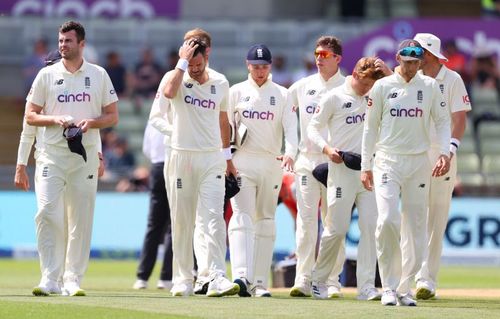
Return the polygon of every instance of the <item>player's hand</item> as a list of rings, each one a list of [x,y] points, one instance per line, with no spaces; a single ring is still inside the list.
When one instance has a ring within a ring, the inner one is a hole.
[[[294,173],[294,161],[290,156],[284,155],[282,155],[275,158],[283,163],[281,163],[281,168],[288,172]]]
[[[227,164],[226,173],[227,176],[234,175],[232,176],[237,177],[238,173],[238,172],[232,161],[233,160],[227,160],[226,163]]]
[[[57,125],[58,125],[64,128],[68,127],[71,124],[73,124],[74,120],[70,115],[55,115],[53,118],[54,124]]]
[[[437,177],[445,175],[449,171],[450,167],[450,160],[448,156],[444,155],[440,155],[432,171],[432,175],[433,177]]]
[[[83,133],[86,133],[90,127],[90,121],[86,119],[85,119],[81,121],[76,125],[81,128]]]
[[[342,158],[339,154],[339,149],[330,147],[331,146],[325,146],[324,148],[324,152],[331,161],[335,163],[339,164],[343,162]]]
[[[16,168],[14,181],[16,189],[17,188],[26,191],[28,191],[30,187],[29,180],[29,178],[26,171],[26,166],[24,165],[17,165]]]
[[[190,61],[196,49],[199,45],[192,40],[194,39],[187,39],[179,49],[179,57],[180,59],[184,59],[188,61]]]
[[[378,58],[377,58],[374,63],[375,66],[377,71],[379,70],[383,72],[386,76],[393,74],[393,72],[385,63],[382,59]]]
[[[361,177],[361,181],[366,190],[371,191],[373,190],[373,174],[371,170],[367,171],[362,171],[361,174],[360,179]]]
[[[104,175],[105,169],[105,164],[103,156],[99,151],[98,153],[99,162],[98,173],[98,177],[102,177]]]

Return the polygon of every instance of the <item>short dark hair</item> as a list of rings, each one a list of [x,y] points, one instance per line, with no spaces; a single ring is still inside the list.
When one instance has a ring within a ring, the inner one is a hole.
[[[67,21],[61,25],[59,29],[59,33],[65,33],[70,31],[73,30],[76,32],[77,37],[77,41],[80,42],[85,39],[85,30],[82,24],[78,22],[74,21]]]
[[[206,54],[207,44],[201,39],[197,38],[193,38],[189,41],[191,42],[195,42],[193,43],[198,44],[198,46],[195,50],[193,54],[193,57],[199,54],[200,52],[204,57]]]
[[[316,45],[316,47],[321,46],[327,47],[331,49],[333,53],[337,54],[338,55],[342,55],[342,47],[341,40],[333,36],[322,36],[317,40]]]

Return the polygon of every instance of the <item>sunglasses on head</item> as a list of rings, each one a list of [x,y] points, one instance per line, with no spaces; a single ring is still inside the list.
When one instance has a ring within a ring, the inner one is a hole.
[[[399,51],[399,55],[402,56],[409,57],[413,57],[417,58],[422,57],[424,53],[424,49],[420,47],[405,47]]]
[[[330,51],[326,50],[316,50],[314,53],[315,58],[322,57],[320,58],[324,59],[337,56],[338,55]]]

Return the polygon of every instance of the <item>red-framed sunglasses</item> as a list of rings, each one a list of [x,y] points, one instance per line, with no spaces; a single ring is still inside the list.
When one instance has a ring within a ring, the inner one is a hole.
[[[314,53],[315,58],[322,57],[320,58],[324,59],[332,57],[336,57],[338,55],[330,51],[326,50],[316,50]]]

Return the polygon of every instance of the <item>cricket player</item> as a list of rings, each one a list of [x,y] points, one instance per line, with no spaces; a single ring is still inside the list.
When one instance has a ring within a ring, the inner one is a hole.
[[[193,294],[193,240],[195,221],[198,215],[207,245],[207,255],[211,281],[208,287],[207,296],[222,296],[237,294],[240,286],[229,281],[225,276],[226,232],[223,216],[223,206],[225,187],[224,173],[236,175],[236,170],[232,162],[229,144],[230,132],[227,114],[227,100],[230,86],[224,76],[211,69],[207,69],[208,57],[206,53],[207,46],[201,39],[191,39],[184,42],[179,50],[179,61],[175,69],[167,73],[167,81],[163,94],[169,99],[173,112],[173,127],[171,143],[172,149],[168,165],[167,192],[170,203],[172,227],[173,249],[173,287],[171,291],[174,296],[188,296]]]
[[[324,228],[321,238],[319,251],[316,263],[313,269],[312,280],[313,284],[312,293],[315,298],[324,299],[328,297],[328,291],[326,282],[339,257],[345,257],[342,255],[344,239],[349,229],[353,204],[358,208],[360,235],[357,258],[357,287],[359,300],[379,300],[381,295],[375,287],[376,262],[375,231],[377,215],[377,209],[374,193],[364,189],[360,179],[360,171],[349,168],[345,165],[339,152],[353,152],[359,154],[361,150],[361,144],[367,99],[366,95],[376,81],[384,76],[383,70],[378,69],[376,64],[377,58],[371,57],[360,59],[355,66],[351,76],[347,77],[344,84],[327,93],[321,100],[319,104],[320,110],[313,115],[308,127],[308,136],[323,152],[329,159],[329,166],[327,183],[328,199],[328,210],[324,220]],[[322,137],[321,130],[327,125],[329,134],[328,142]],[[337,280],[336,285],[340,291],[340,284]],[[335,273],[335,278],[339,277],[340,273]]]
[[[424,49],[424,56],[421,66],[421,73],[435,79],[444,98],[451,120],[451,138],[449,146],[451,160],[450,169],[446,175],[431,178],[429,192],[429,206],[427,214],[427,250],[420,270],[416,276],[417,283],[416,295],[417,299],[428,299],[435,296],[444,233],[447,225],[448,216],[452,194],[456,179],[457,168],[456,155],[462,137],[464,133],[467,120],[467,114],[471,109],[470,100],[463,81],[458,73],[447,68],[441,61],[448,61],[440,51],[441,43],[440,39],[431,33],[417,33],[414,38]],[[429,152],[430,163],[435,162],[439,155],[439,141],[433,126],[431,124],[431,146]]]
[[[317,69],[317,73],[304,78],[293,84],[289,89],[294,107],[299,114],[300,137],[299,152],[295,165],[297,206],[298,210],[296,226],[296,252],[297,260],[295,282],[290,292],[291,297],[298,297],[311,296],[311,274],[315,259],[318,234],[318,206],[320,202],[326,203],[326,188],[312,176],[312,171],[317,165],[328,162],[328,158],[322,153],[322,149],[309,139],[307,132],[307,127],[313,115],[320,111],[319,102],[322,96],[332,89],[343,84],[345,79],[338,68],[342,58],[342,46],[340,40],[332,36],[322,36],[317,41],[314,53]],[[334,284],[339,279],[332,276],[330,286],[330,297],[338,297],[340,292]],[[331,274],[340,273],[343,267],[344,259],[342,255]],[[326,212],[326,205],[321,206],[323,216]],[[326,139],[327,131],[323,130],[322,134]]]
[[[73,21],[68,21],[59,28],[59,50],[62,57],[61,61],[42,69],[37,76],[27,99],[28,105],[25,114],[27,124],[42,127],[39,141],[43,143],[36,160],[35,188],[37,196],[38,211],[36,217],[38,248],[42,277],[39,285],[32,290],[35,296],[45,296],[57,289],[59,278],[63,278],[62,294],[72,296],[85,296],[85,291],[79,287],[88,265],[99,161],[98,153],[100,141],[99,129],[114,125],[118,122],[117,97],[109,77],[103,68],[85,61],[82,56],[85,45],[85,30],[81,24]],[[77,134],[76,143],[67,141],[63,135],[63,130],[71,124],[77,125],[83,133],[80,142]],[[65,214],[67,221],[67,240],[65,236]],[[64,195],[64,205],[59,204]]]
[[[233,280],[240,286],[239,296],[250,296],[249,283],[253,283],[252,294],[257,297],[271,297],[268,287],[268,282],[276,233],[275,214],[283,176],[283,170],[292,171],[298,143],[297,132],[297,120],[288,90],[272,81],[271,71],[272,55],[268,47],[262,44],[256,44],[249,49],[246,62],[249,73],[248,80],[231,86],[229,102],[230,122],[239,121],[235,126],[244,125],[247,129],[247,136],[244,142],[235,152],[234,163],[239,172],[240,192],[231,199],[233,212],[228,229]],[[285,154],[281,157],[281,147],[284,133],[285,142]]]
[[[399,45],[396,57],[399,64],[394,74],[377,81],[370,92],[364,128],[361,155],[361,179],[366,190],[375,190],[378,213],[376,236],[377,255],[383,290],[381,301],[382,305],[416,306],[416,301],[412,298],[410,288],[413,278],[421,266],[426,243],[426,217],[431,173],[435,176],[442,176],[449,171],[449,161],[450,121],[448,111],[436,81],[417,72],[425,51],[416,40],[404,40]],[[427,155],[430,146],[430,133],[431,120],[435,123],[440,154],[433,169]],[[399,199],[401,195],[401,215],[399,211]],[[373,160],[376,145],[377,151]]]

